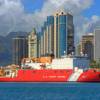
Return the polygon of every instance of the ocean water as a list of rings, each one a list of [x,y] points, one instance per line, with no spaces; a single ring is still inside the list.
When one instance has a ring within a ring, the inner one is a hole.
[[[100,100],[100,83],[0,83],[0,100]]]

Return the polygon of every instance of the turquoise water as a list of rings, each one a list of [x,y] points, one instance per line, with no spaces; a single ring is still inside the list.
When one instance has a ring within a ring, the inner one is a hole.
[[[0,100],[100,100],[100,83],[0,83]]]

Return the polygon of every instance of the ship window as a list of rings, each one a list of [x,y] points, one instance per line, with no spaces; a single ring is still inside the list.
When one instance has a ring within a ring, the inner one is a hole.
[[[7,70],[5,74],[8,75],[11,73],[8,71]]]

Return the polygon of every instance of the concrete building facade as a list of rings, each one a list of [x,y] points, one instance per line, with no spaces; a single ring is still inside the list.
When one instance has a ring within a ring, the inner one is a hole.
[[[93,33],[88,33],[88,35],[83,35],[82,38],[80,48],[81,46],[80,51],[81,49],[80,53],[81,52],[85,55],[87,55],[90,60],[93,60],[94,58],[94,37]]]
[[[100,60],[100,28],[96,28],[94,31],[94,59],[96,60]]]
[[[37,45],[38,41],[38,39],[35,28],[34,28],[32,32],[28,35],[28,56],[29,58],[34,57],[38,57],[38,45],[37,47],[38,43]]]

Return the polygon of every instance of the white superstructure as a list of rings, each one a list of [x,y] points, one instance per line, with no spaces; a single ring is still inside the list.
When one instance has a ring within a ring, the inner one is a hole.
[[[61,58],[59,59],[53,59],[52,63],[51,64],[51,68],[54,69],[73,69],[73,59],[69,58]]]
[[[51,64],[51,68],[54,69],[74,69],[72,68],[76,67],[80,68],[85,69],[89,67],[89,62],[90,64],[89,60],[85,57],[64,57],[66,58],[54,59],[53,60]]]
[[[58,58],[52,59],[52,62],[50,63],[45,63],[37,62],[33,62],[30,58],[30,61],[25,60],[27,61],[23,64],[22,63],[22,67],[30,67],[34,69],[39,69],[43,68],[50,69],[74,69],[76,67],[80,69],[87,69],[89,66],[89,60],[85,57],[65,57],[61,58],[57,59]]]

